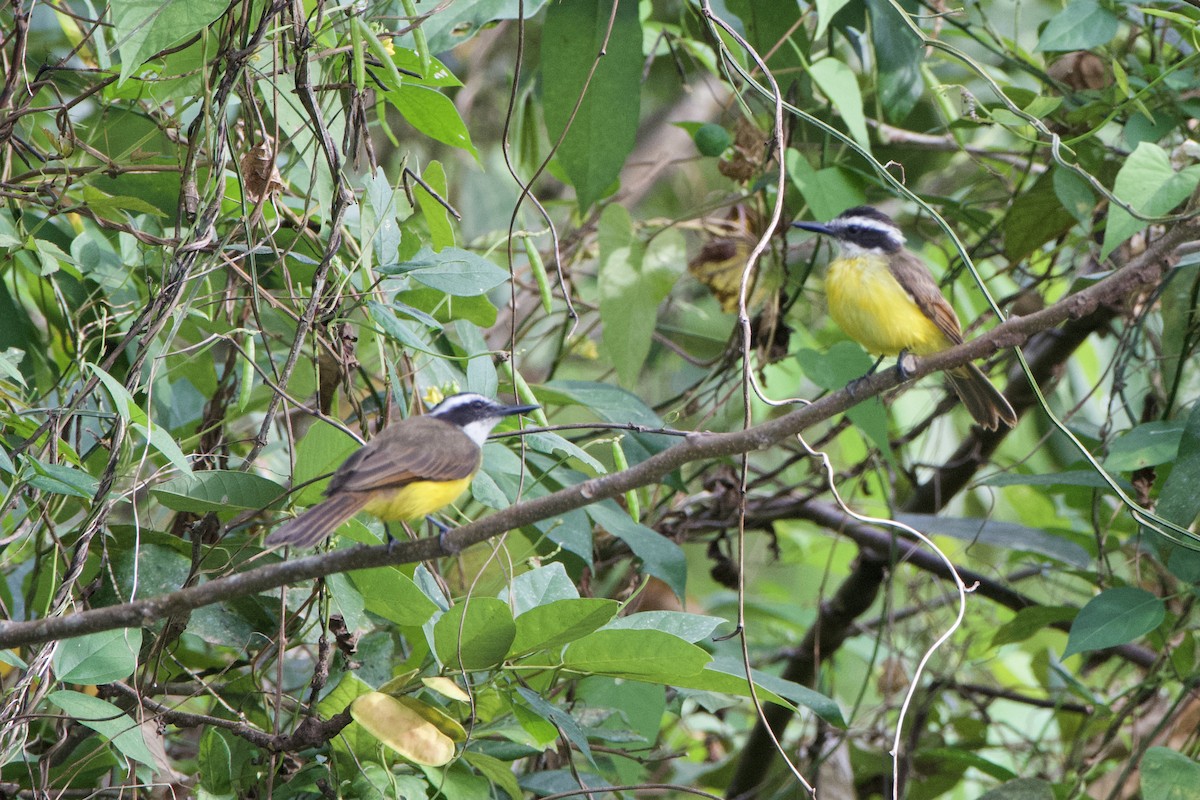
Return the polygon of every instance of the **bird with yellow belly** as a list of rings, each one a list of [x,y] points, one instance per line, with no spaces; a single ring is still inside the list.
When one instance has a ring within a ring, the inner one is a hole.
[[[957,315],[942,294],[924,262],[904,246],[905,239],[897,225],[887,215],[869,206],[858,207],[846,211],[827,224],[796,222],[795,227],[829,236],[837,242],[840,252],[827,266],[825,286],[830,315],[842,330],[870,352],[882,356],[896,356],[906,352],[925,357],[964,342]],[[975,364],[968,364],[946,371],[952,386],[975,421],[984,429],[995,430],[1002,424],[1013,427],[1018,419],[1010,404]]]

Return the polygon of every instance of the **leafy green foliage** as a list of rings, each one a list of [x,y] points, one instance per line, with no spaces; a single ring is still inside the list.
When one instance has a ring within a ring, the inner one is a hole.
[[[1137,784],[1146,800],[1184,798],[1195,785],[1196,551],[1190,548],[1200,456],[1200,259],[1173,244],[1196,236],[1196,10],[1075,0],[1010,9],[984,1],[965,13],[901,0],[677,4],[471,0],[327,5],[115,2],[106,8],[73,1],[0,8],[0,493],[0,639],[22,645],[0,652],[0,783],[14,796],[70,796],[178,781],[202,796],[512,798],[655,782],[743,798],[803,795],[760,723],[769,718],[794,766],[826,796],[890,797],[893,741],[903,797],[1118,797]],[[1021,407],[1017,429],[981,435],[935,376],[869,396],[841,394],[874,363],[827,319],[819,280],[830,253],[789,232],[792,219],[826,219],[868,202],[892,215],[953,306],[969,340],[989,333],[1001,313],[1031,318],[976,363]],[[313,553],[264,551],[262,533],[321,501],[335,469],[384,427],[462,389],[541,405],[534,415],[500,425],[469,490],[439,516],[454,527],[566,489],[575,504],[453,553],[430,526],[351,518]],[[815,403],[802,439],[763,435],[760,425],[790,412],[783,399]],[[600,497],[598,487],[674,447],[673,468]],[[961,625],[923,662],[955,617],[946,561],[970,573]],[[863,517],[896,519],[932,538],[944,559]],[[705,433],[749,429],[740,452],[711,458]],[[1071,295],[1127,279],[1128,264],[1139,278],[1097,303]],[[1062,301],[1053,324],[1032,315]]]

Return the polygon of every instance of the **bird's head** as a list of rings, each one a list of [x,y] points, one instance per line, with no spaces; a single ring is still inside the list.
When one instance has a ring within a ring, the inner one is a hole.
[[[447,397],[429,412],[431,416],[457,426],[478,445],[482,445],[493,428],[505,417],[534,410],[540,407],[532,404],[514,405],[505,405],[482,395],[471,393],[461,393]]]
[[[870,206],[859,206],[845,211],[828,223],[794,222],[794,227],[826,235],[834,239],[845,254],[851,256],[868,254],[883,255],[897,252],[904,247],[905,238],[896,223],[886,214]]]

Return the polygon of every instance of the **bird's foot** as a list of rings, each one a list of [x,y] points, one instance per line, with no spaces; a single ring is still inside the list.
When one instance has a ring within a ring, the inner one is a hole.
[[[915,370],[915,362],[914,357],[907,349],[903,349],[898,355],[896,366],[897,372],[901,379],[906,381],[911,378]]]
[[[452,528],[439,520],[432,515],[427,515],[426,519],[432,526],[438,530],[438,542],[440,547],[446,554],[453,555],[457,554],[461,548],[448,540],[447,536],[452,530]]]
[[[864,382],[874,374],[878,369],[883,360],[883,356],[880,356],[866,373],[858,378],[851,380],[846,387],[847,391],[852,398],[856,397],[858,390]]]

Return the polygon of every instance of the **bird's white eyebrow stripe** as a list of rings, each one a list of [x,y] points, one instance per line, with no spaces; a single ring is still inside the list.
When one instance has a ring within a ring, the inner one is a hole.
[[[884,236],[891,245],[898,249],[904,246],[906,239],[898,227],[881,220],[866,216],[837,217],[830,225],[842,229],[854,226],[869,229]]]
[[[853,225],[865,228],[869,228],[878,232],[891,235],[897,233],[898,229],[894,226],[873,218],[864,216],[854,216],[852,217],[839,217],[836,221],[839,227],[848,227]]]

